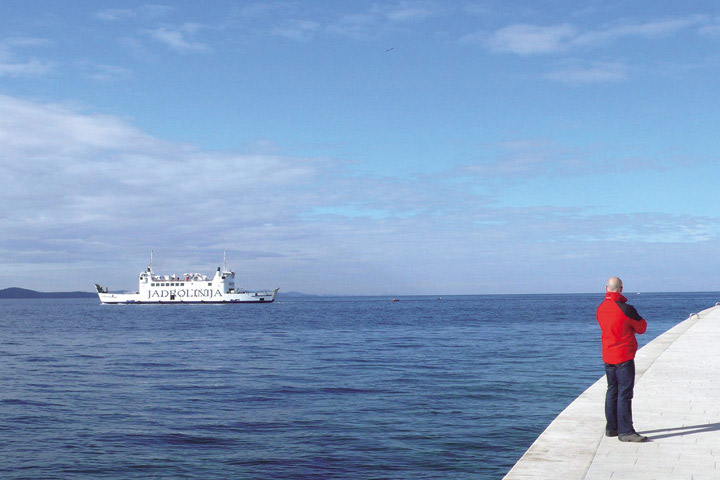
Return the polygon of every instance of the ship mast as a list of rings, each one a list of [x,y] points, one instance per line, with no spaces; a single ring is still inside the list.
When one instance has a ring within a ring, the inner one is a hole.
[[[226,260],[226,250],[224,250],[223,253],[223,272],[225,272],[227,271]]]

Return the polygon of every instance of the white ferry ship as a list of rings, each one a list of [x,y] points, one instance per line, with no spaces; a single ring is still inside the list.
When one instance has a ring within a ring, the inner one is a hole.
[[[212,278],[196,273],[179,275],[156,275],[152,270],[152,253],[150,263],[146,271],[140,273],[138,291],[134,293],[109,293],[107,287],[95,284],[101,304],[192,304],[241,303],[271,303],[275,300],[279,287],[271,291],[252,292],[235,288],[235,273],[228,269],[224,260],[222,270],[219,266]]]

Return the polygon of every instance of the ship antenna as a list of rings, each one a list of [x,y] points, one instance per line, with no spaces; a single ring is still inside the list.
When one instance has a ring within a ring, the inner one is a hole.
[[[149,270],[152,272],[153,253],[153,249],[152,251],[151,249],[150,258]]]
[[[226,250],[224,250],[223,255],[223,272],[227,271],[226,260]]]

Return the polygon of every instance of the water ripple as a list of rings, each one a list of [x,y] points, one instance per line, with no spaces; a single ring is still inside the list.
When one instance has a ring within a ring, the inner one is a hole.
[[[489,479],[502,477],[543,429],[574,398],[604,373],[599,357],[599,331],[593,315],[601,295],[532,295],[464,297],[415,297],[391,304],[387,298],[358,297],[285,300],[254,309],[220,307],[105,308],[93,300],[1,301],[0,380],[0,443],[3,455],[0,471],[1,478],[124,478],[381,479]],[[649,294],[632,300],[651,323],[641,345],[693,312],[715,304],[715,294]]]

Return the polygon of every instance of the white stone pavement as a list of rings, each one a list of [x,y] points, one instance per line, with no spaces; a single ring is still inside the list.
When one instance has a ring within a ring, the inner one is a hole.
[[[650,438],[646,443],[624,443],[604,436],[604,401],[606,382],[604,377],[585,391],[554,420],[503,479],[508,480],[676,480],[720,480],[720,307],[716,306],[691,316],[642,348],[636,356],[636,380],[633,404],[634,429]]]

